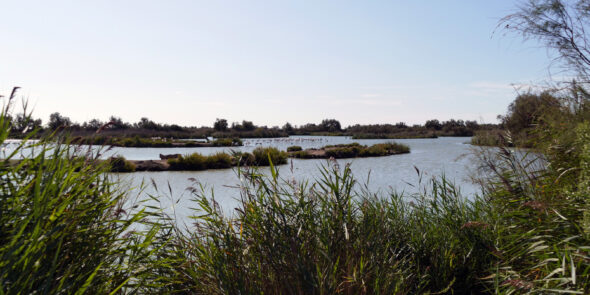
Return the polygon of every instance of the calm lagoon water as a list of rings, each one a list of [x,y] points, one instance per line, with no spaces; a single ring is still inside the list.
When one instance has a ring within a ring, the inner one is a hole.
[[[423,184],[432,177],[439,177],[444,174],[447,179],[460,187],[463,195],[468,198],[478,192],[478,188],[470,179],[477,169],[477,161],[473,153],[473,147],[468,144],[470,137],[447,137],[434,139],[402,139],[394,141],[410,146],[411,153],[384,157],[347,159],[337,160],[340,167],[349,164],[354,175],[361,184],[367,183],[371,192],[379,192],[385,194],[394,191],[410,194],[416,192],[420,177],[415,168],[421,172]],[[187,188],[195,185],[195,181],[205,186],[210,197],[214,193],[215,199],[226,213],[231,213],[240,195],[239,186],[240,180],[235,169],[223,169],[191,172],[184,171],[142,172],[115,175],[135,191],[144,182],[143,194],[149,193],[159,196],[161,206],[168,210],[172,208],[180,221],[195,213],[189,208],[196,207]],[[213,148],[114,148],[104,156],[118,154],[132,160],[158,159],[160,154],[179,153],[183,154],[197,152],[204,154],[211,154],[221,151],[237,150],[242,151],[250,151],[259,146],[273,146],[283,150],[292,145],[299,145],[304,148],[321,147],[325,145],[358,142],[365,145],[391,141],[392,140],[353,140],[349,137],[319,137],[297,136],[288,138],[272,139],[245,139],[243,147],[229,148],[225,147]],[[312,181],[320,176],[319,167],[331,164],[325,159],[310,160],[290,159],[289,164],[279,166],[279,177],[287,181]],[[261,173],[270,175],[270,168],[260,168]]]

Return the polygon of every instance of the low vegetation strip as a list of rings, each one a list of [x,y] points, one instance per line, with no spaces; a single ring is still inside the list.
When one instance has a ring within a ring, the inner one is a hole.
[[[230,168],[234,166],[269,166],[271,162],[276,165],[287,164],[287,153],[272,147],[264,148],[260,147],[255,149],[252,153],[242,152],[235,152],[230,155],[230,154],[222,152],[207,156],[202,155],[198,153],[194,153],[189,155],[180,156],[176,158],[168,159],[167,162],[169,165],[169,170],[197,170],[217,169]]]
[[[294,146],[287,148],[288,152],[280,151],[273,147],[264,148],[260,147],[252,151],[252,153],[235,151],[231,153],[220,152],[215,154],[206,156],[199,153],[195,153],[186,155],[175,154],[171,155],[160,155],[161,160],[127,160],[123,157],[119,156],[111,158],[107,161],[112,172],[158,171],[174,170],[179,171],[198,171],[212,169],[223,169],[238,166],[265,166],[286,164],[288,157],[307,159],[323,159],[336,158],[334,159],[361,157],[375,157],[386,156],[405,153],[409,153],[409,147],[401,144],[393,143],[388,143],[376,144],[368,147],[355,143],[350,144],[331,145],[318,149],[312,149],[302,150],[300,146]]]
[[[410,152],[410,148],[406,145],[390,142],[392,143],[382,143],[369,146],[360,145],[359,143],[333,145],[329,145],[319,149],[309,149],[289,152],[289,156],[295,158],[307,159],[330,158],[340,159],[341,158],[370,157],[377,157],[408,153]]]
[[[200,142],[185,140],[178,140],[167,138],[161,138],[121,137],[112,137],[97,136],[93,137],[83,138],[81,141],[86,144],[97,145],[104,145],[122,147],[149,147],[153,148],[168,147],[215,147],[224,146],[228,147],[235,146],[242,146],[243,144],[241,138],[219,138],[209,142]]]

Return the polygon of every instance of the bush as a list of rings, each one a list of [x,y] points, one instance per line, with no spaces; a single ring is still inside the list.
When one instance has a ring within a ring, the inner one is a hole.
[[[233,162],[235,166],[250,166],[255,164],[255,158],[253,154],[246,152],[233,152],[232,154]]]
[[[369,147],[361,145],[357,143],[337,145],[327,146],[324,148],[326,153],[326,157],[342,158],[365,157],[371,157],[384,156],[403,153],[409,153],[409,147],[405,145],[391,142],[393,143],[387,143],[375,144]]]
[[[109,158],[108,162],[110,167],[110,171],[113,172],[134,172],[136,169],[135,164],[131,162],[126,160],[125,157],[121,156],[116,156],[118,157],[113,157]]]
[[[206,165],[207,169],[216,169],[231,168],[232,166],[232,158],[229,154],[220,152],[210,156],[206,157]]]
[[[287,148],[287,152],[291,152],[302,151],[302,147],[300,146],[290,146]]]
[[[270,166],[269,157],[273,165],[279,165],[287,163],[287,157],[288,157],[287,153],[283,151],[279,151],[279,150],[273,147],[267,147],[265,148],[261,147],[257,147],[252,153],[255,160],[255,164],[258,166]]]
[[[309,151],[304,150],[303,151],[299,151],[291,153],[290,156],[294,158],[309,159],[311,159],[315,157],[311,154],[307,152]]]
[[[189,170],[198,171],[207,169],[207,158],[199,153],[192,153],[194,154],[185,155],[172,159],[168,159],[168,163],[171,170]]]
[[[477,131],[471,139],[471,144],[481,146],[500,146],[504,145],[507,146],[508,144],[505,139],[504,131],[500,130],[480,130],[482,131]]]

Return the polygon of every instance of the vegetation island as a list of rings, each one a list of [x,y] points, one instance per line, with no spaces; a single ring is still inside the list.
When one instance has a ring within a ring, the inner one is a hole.
[[[255,149],[251,153],[234,151],[230,153],[220,152],[206,156],[199,153],[194,153],[186,155],[177,154],[167,155],[160,155],[161,160],[128,160],[121,156],[111,158],[107,160],[112,172],[158,171],[176,170],[189,171],[198,171],[212,169],[224,169],[239,166],[243,167],[252,166],[256,167],[287,164],[287,157],[306,159],[335,159],[365,157],[380,157],[406,153],[410,152],[409,146],[395,143],[383,143],[370,146],[364,146],[357,143],[350,144],[329,145],[319,149],[308,149],[304,150],[299,146],[290,146],[285,153],[273,147],[259,147]]]

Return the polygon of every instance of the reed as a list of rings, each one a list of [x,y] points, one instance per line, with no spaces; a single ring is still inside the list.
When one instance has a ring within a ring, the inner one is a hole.
[[[80,147],[72,144],[58,145],[53,143],[57,133],[38,142],[32,142],[27,139],[35,134],[34,130],[20,144],[15,151],[0,161],[0,294],[28,294],[89,293],[98,294],[136,291],[142,288],[144,279],[150,276],[148,265],[153,261],[152,252],[164,238],[156,241],[155,237],[162,229],[159,225],[147,223],[147,218],[161,218],[158,212],[147,210],[133,210],[126,201],[126,194],[116,189],[106,173],[109,168],[105,163],[97,165],[96,154],[87,151],[88,157],[80,157]],[[4,143],[11,130],[7,117],[11,112],[14,96],[14,91],[0,113],[0,144]],[[31,156],[14,161],[24,149],[33,152]]]
[[[239,205],[231,216],[225,216],[213,198],[207,197],[207,193],[199,187],[192,188],[196,206],[194,227],[177,236],[172,243],[181,246],[168,254],[180,263],[172,266],[174,275],[167,279],[171,290],[184,290],[188,293],[224,294],[229,293],[350,294],[403,293],[483,291],[487,288],[477,276],[487,273],[494,257],[488,248],[494,245],[490,227],[476,225],[488,223],[486,205],[478,200],[471,202],[460,197],[457,190],[444,179],[430,181],[432,189],[425,193],[411,196],[413,202],[409,203],[403,195],[393,193],[385,197],[354,189],[357,185],[349,168],[325,167],[321,170],[322,178],[312,183],[297,183],[281,180],[274,166],[270,177],[263,177],[254,170],[240,171],[246,180]]]

